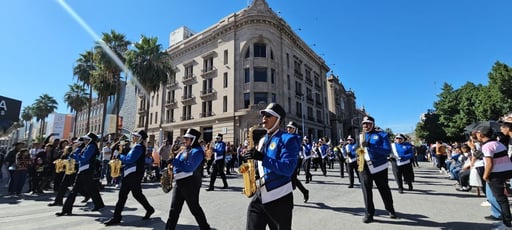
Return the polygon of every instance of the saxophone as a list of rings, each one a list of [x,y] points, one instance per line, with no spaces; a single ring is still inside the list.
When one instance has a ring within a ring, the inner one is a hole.
[[[363,146],[363,144],[366,140],[365,139],[365,134],[363,130],[360,135],[360,140],[359,147],[356,151],[358,159],[358,171],[361,172],[363,171],[364,167],[365,161],[364,157],[366,150]]]
[[[121,168],[122,164],[121,160],[120,160],[116,158],[109,161],[109,165],[111,170],[110,174],[112,178],[115,178],[120,176],[121,174]]]
[[[161,186],[164,193],[168,193],[172,190],[173,186],[174,177],[172,161],[178,153],[185,150],[185,146],[180,146],[180,144],[174,144],[172,148],[169,158],[169,162],[166,168],[163,169],[164,173],[163,171],[160,181]]]
[[[64,160],[60,159],[58,159],[53,162],[55,165],[55,172],[57,173],[61,173],[65,171],[65,164]]]
[[[76,173],[75,164],[76,164],[75,159],[67,159],[69,160],[65,160],[65,174],[67,175],[71,175],[75,173]]]
[[[242,164],[239,168],[239,172],[243,174],[243,178],[244,186],[242,193],[248,197],[248,198],[252,197],[255,193],[257,189],[256,178],[256,171],[255,164],[253,159],[248,159],[246,163]],[[259,141],[260,137],[267,131],[262,132],[261,128],[258,128],[258,124],[249,128],[248,135],[248,143],[247,150],[255,149],[255,141]]]

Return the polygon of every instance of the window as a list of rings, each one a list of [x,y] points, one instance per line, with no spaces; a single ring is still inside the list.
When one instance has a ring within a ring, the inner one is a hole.
[[[227,88],[228,86],[228,74],[226,71],[223,75],[223,88]]]
[[[223,112],[227,112],[227,102],[228,104],[227,96],[223,96]]]
[[[298,101],[296,103],[296,114],[298,117],[302,117],[302,103]]]
[[[291,81],[290,80],[290,76],[291,75],[287,74],[287,84],[288,82],[287,87],[289,91],[290,89],[291,85],[290,87],[291,83],[290,85]]]
[[[156,96],[156,103],[155,101],[156,105],[157,106],[158,106],[159,98],[159,94],[157,91]]]
[[[153,118],[153,113],[150,113],[149,125],[150,124],[152,124]]]
[[[245,56],[244,56],[246,59],[250,57],[250,50],[249,47],[246,51]]]
[[[254,68],[254,82],[267,82],[267,68]]]
[[[212,116],[212,101],[203,101],[202,104],[202,117],[207,117]]]
[[[260,104],[258,103],[262,102],[266,104],[268,104],[267,93],[265,92],[255,92],[254,95],[254,100],[255,104]]]
[[[272,50],[270,50],[270,54],[271,60],[274,60],[274,54]]]
[[[155,116],[154,119],[155,117],[154,122],[156,124],[158,124],[158,112],[155,112]]]
[[[304,94],[302,92],[302,85],[299,81],[295,81],[295,87],[296,95],[302,96],[300,95]]]
[[[250,81],[250,72],[249,68],[246,68],[244,69],[245,83],[249,83]]]
[[[213,70],[213,57],[208,57],[203,60],[203,72],[208,72]]]
[[[186,85],[188,86],[184,86],[183,91],[183,99],[187,99],[192,97],[192,85]]]
[[[228,49],[224,50],[224,60],[223,64],[226,65],[228,64],[228,50],[226,50]]]
[[[287,68],[291,67],[290,66],[289,54],[287,52],[286,55],[286,60]]]
[[[254,46],[254,57],[266,57],[266,44],[262,43],[255,43]]]
[[[274,84],[275,82],[275,72],[277,72],[273,69],[271,69],[271,83]]]
[[[170,110],[166,110],[165,119],[165,123],[170,123],[171,119],[170,121]]]
[[[213,86],[212,88],[213,83],[213,79],[206,79],[208,80],[203,80],[203,94],[212,92]]]
[[[276,95],[277,94],[273,93],[271,95],[271,102],[274,102],[275,104],[276,100]]]
[[[185,72],[184,79],[192,78],[193,76],[193,65],[187,65],[189,66],[185,66]]]
[[[180,120],[190,120],[192,119],[191,114],[191,105],[185,105],[187,106],[183,106],[182,115],[182,119]]]
[[[249,108],[250,102],[250,93],[244,93],[244,108]]]

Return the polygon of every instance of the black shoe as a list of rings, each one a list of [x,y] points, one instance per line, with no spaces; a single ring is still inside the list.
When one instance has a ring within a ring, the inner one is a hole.
[[[353,185],[349,185],[348,188],[353,188]]]
[[[304,182],[307,184],[310,182],[307,180]]]
[[[215,189],[211,188],[207,188],[207,189],[204,190],[206,191],[213,191]]]
[[[228,187],[227,183],[226,185],[223,186],[222,189],[227,189]]]
[[[304,194],[304,204],[305,202],[306,204],[309,199],[309,190],[306,190]]]
[[[413,185],[411,184],[408,185],[408,190],[411,191],[413,190]]]
[[[119,217],[113,217],[111,218],[105,222],[103,224],[107,226],[110,226],[119,224],[121,222],[121,218]]]
[[[398,191],[401,195],[402,194],[404,193],[403,190],[403,189],[399,189]]]
[[[88,200],[91,198],[87,197],[85,198],[81,201],[81,203],[85,203],[89,201]]]
[[[55,202],[53,203],[49,203],[48,206],[62,206],[63,204],[59,202]]]
[[[389,215],[390,218],[393,219],[397,219],[396,213],[394,212],[390,212]]]
[[[373,222],[373,216],[365,216],[363,219],[363,223],[369,223]]]
[[[503,219],[500,217],[496,217],[492,215],[488,215],[490,216],[485,216],[484,219],[490,221],[500,221]]]
[[[151,209],[147,211],[145,215],[142,219],[144,220],[148,220],[150,217],[155,211],[154,207],[153,209],[152,207]]]
[[[73,215],[69,212],[58,212],[54,214],[57,216],[69,216]]]

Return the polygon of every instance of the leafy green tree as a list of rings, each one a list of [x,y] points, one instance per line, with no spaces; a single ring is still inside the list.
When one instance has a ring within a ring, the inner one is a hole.
[[[95,48],[97,55],[98,59],[97,60],[98,64],[102,66],[102,71],[107,72],[103,75],[108,77],[108,81],[111,81],[115,86],[115,102],[116,124],[116,134],[119,130],[118,123],[117,121],[119,118],[121,90],[121,76],[122,68],[117,64],[106,50],[98,43]],[[115,56],[116,55],[124,64],[125,60],[125,54],[128,50],[128,46],[132,43],[127,40],[124,34],[118,33],[114,30],[111,30],[110,33],[103,33],[102,41],[104,45],[108,46]]]
[[[127,64],[134,76],[142,86],[147,93],[150,94],[159,90],[161,85],[166,85],[169,80],[169,76],[173,75],[175,72],[174,68],[172,64],[171,57],[167,52],[162,50],[162,46],[158,43],[158,39],[155,37],[147,37],[142,34],[140,41],[134,44],[136,50],[131,50],[127,52]],[[149,111],[150,99],[149,95],[145,95],[144,100],[146,100],[145,129],[147,131],[149,123]]]
[[[25,106],[22,111],[21,116],[22,120],[24,121],[25,133],[24,137],[27,141],[27,145],[28,145],[29,139],[28,132],[27,132],[29,128],[29,124],[28,124],[33,118],[34,117],[32,113],[32,107],[30,106]]]
[[[82,106],[87,103],[89,99],[89,95],[86,91],[86,89],[84,86],[74,83],[76,84],[68,85],[69,89],[65,94],[64,96],[64,100],[67,104],[67,105],[71,112],[75,112],[74,120],[73,135],[73,136],[77,136],[76,135],[77,117],[78,119],[77,113],[81,111],[84,107]]]
[[[40,127],[39,134],[40,136],[44,136],[46,122],[45,121],[49,114],[53,113],[57,108],[58,104],[56,100],[52,97],[47,94],[43,94],[37,99],[31,107],[32,109],[32,114],[36,117],[36,121],[40,121]]]
[[[422,140],[427,143],[433,143],[437,140],[446,140],[446,134],[439,120],[439,115],[434,112],[436,111],[429,111],[423,115],[422,121],[417,124],[415,131],[416,137]]]
[[[80,53],[80,57],[76,60],[76,64],[73,69],[73,75],[76,76],[79,81],[82,82],[82,85],[88,88],[89,92],[88,94],[89,98],[87,103],[88,109],[87,117],[86,132],[90,132],[90,119],[92,100],[92,91],[93,89],[91,83],[92,76],[94,71],[96,71],[96,65],[94,61],[94,51],[87,51],[81,55]]]

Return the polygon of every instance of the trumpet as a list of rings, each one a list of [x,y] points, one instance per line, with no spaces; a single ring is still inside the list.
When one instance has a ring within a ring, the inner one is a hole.
[[[363,144],[366,140],[365,139],[365,134],[363,130],[360,135],[360,140],[359,147],[356,151],[358,159],[358,171],[361,172],[363,171],[365,162],[364,156],[366,152],[366,150],[364,146],[363,148]]]

